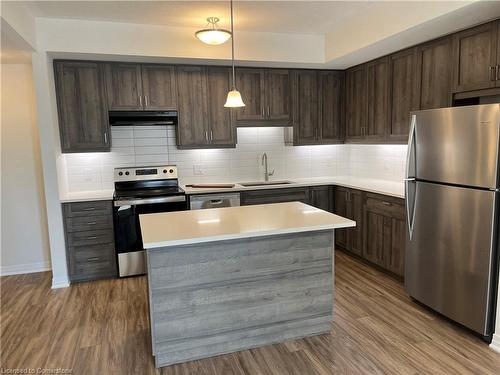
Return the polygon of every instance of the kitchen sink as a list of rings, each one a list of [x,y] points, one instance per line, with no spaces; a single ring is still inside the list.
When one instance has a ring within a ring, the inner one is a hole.
[[[276,185],[280,185],[291,184],[294,182],[286,180],[284,181],[263,181],[243,182],[238,184],[245,187],[263,186]]]

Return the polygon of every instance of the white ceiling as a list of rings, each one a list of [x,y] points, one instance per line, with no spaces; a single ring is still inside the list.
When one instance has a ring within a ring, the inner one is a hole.
[[[27,2],[35,17],[63,18],[172,26],[177,27],[200,28],[205,27],[207,16],[215,16],[220,18],[222,27],[229,28],[229,1],[33,1]],[[324,34],[344,23],[372,12],[375,7],[383,5],[384,1],[235,1],[234,6],[236,28],[240,30],[308,34]],[[434,8],[436,3],[457,4],[465,1],[418,1],[421,7]],[[395,6],[405,3],[410,4],[416,2],[394,1]]]

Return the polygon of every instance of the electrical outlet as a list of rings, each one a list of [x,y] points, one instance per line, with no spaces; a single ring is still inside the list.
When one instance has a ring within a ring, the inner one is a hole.
[[[202,165],[200,164],[193,164],[193,174],[196,175],[203,175]]]

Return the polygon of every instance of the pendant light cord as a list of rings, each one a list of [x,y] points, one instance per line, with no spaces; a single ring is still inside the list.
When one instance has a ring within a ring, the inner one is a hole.
[[[233,0],[230,0],[231,24],[231,34],[232,54],[232,75],[233,91],[235,88],[235,71],[234,52],[234,38],[233,11]]]

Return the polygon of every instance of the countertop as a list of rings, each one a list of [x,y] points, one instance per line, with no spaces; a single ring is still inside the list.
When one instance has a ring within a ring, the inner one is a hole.
[[[110,200],[114,199],[113,198],[114,190],[99,190],[95,191],[91,191],[75,192],[64,193],[60,195],[60,203],[78,202],[87,201]]]
[[[292,179],[290,184],[272,185],[246,187],[235,183],[234,188],[192,188],[181,185],[188,195],[209,193],[234,192],[258,190],[277,189],[284,188],[329,185],[336,185],[395,197],[404,199],[404,186],[403,182],[392,181],[368,178],[362,178],[347,176],[336,176],[334,177],[322,177],[302,179]],[[60,196],[61,203],[100,200],[113,200],[113,190],[99,190],[97,191],[91,191],[64,193]]]
[[[255,186],[247,187],[237,184],[232,188],[194,188],[182,186],[188,195],[197,194],[246,191],[257,190],[278,189],[282,188],[299,187],[327,185],[335,185],[391,196],[404,199],[405,198],[403,182],[391,181],[367,178],[362,178],[346,176],[338,176],[334,177],[324,177],[301,179],[291,179],[292,183],[288,184]]]
[[[299,202],[270,204],[185,211],[139,215],[143,242],[145,249],[215,241],[271,235],[352,227],[357,224],[353,221]]]

